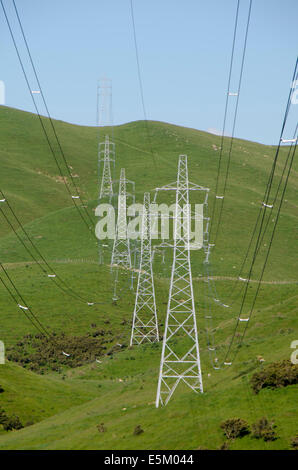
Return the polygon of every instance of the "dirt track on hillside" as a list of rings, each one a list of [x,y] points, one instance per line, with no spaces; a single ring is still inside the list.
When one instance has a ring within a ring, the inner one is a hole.
[[[62,264],[78,264],[82,263],[91,264],[98,264],[98,262],[94,260],[86,259],[82,258],[80,259],[60,259],[48,260],[49,264],[53,263]],[[33,265],[36,263],[33,261],[26,261],[28,262],[4,263],[3,264],[6,269],[15,268],[24,266],[29,265]],[[298,280],[287,280],[277,281],[271,280],[273,281],[261,281],[262,284],[284,285],[289,284],[298,284]],[[235,281],[239,278],[236,277],[222,276],[210,276],[210,279],[217,281]],[[203,277],[193,277],[193,281],[203,281],[208,278],[201,276]],[[251,278],[250,282],[255,283],[260,282],[257,280]],[[44,264],[41,260],[39,264]]]

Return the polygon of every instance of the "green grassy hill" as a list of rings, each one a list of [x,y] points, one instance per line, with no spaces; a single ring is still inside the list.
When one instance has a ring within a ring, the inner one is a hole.
[[[62,373],[49,372],[42,376],[9,362],[0,367],[0,384],[4,390],[0,395],[0,404],[7,413],[18,415],[23,423],[36,423],[18,431],[0,431],[0,449],[123,449],[128,448],[175,449],[218,448],[225,440],[219,425],[223,420],[239,416],[251,424],[264,415],[276,421],[278,438],[273,443],[246,437],[233,441],[231,448],[289,449],[291,437],[296,434],[295,385],[276,390],[263,390],[255,396],[248,382],[253,373],[262,367],[256,356],[262,356],[266,363],[290,358],[290,343],[297,338],[297,274],[294,261],[298,212],[296,199],[298,166],[295,162],[263,284],[243,347],[239,351],[236,362],[229,369],[214,371],[209,363],[203,314],[204,303],[201,253],[192,253],[193,274],[205,394],[196,395],[180,386],[166,408],[156,410],[154,405],[161,348],[160,344],[128,348],[134,293],[128,289],[125,274],[120,277],[120,301],[113,305],[108,253],[104,265],[99,265],[96,240],[86,229],[74,208],[56,167],[35,115],[0,106],[0,147],[1,167],[0,186],[34,242],[58,274],[82,297],[101,303],[90,307],[59,291],[52,282],[34,263],[1,216],[0,245],[1,260],[28,303],[46,327],[54,331],[76,336],[93,332],[92,323],[109,335],[108,348],[113,348],[118,341],[124,345],[123,349],[101,357],[101,361],[73,369],[64,368]],[[220,136],[158,122],[149,122],[149,128],[154,157],[149,150],[145,122],[133,122],[114,128],[116,155],[115,179],[119,178],[120,168],[125,166],[128,178],[135,181],[137,201],[142,202],[142,194],[176,179],[178,154],[188,154],[190,179],[194,182],[214,189],[220,142]],[[263,196],[264,188],[275,151],[274,147],[236,139],[234,143],[222,228],[213,258],[213,273],[221,278],[214,282],[220,297],[229,304],[233,279],[237,276]],[[97,130],[55,121],[55,126],[73,175],[95,223],[94,210],[97,204]],[[19,343],[25,335],[36,333],[33,327],[1,286],[0,307],[0,337],[8,349]],[[214,305],[214,324],[219,353],[223,355],[233,330],[240,298],[235,294],[233,309],[222,309]],[[166,307],[171,259],[167,252],[167,263],[163,268],[157,255],[155,265],[158,312],[162,330]],[[256,280],[264,258],[261,253],[253,274]],[[134,437],[133,430],[139,424],[145,432]],[[96,426],[104,422],[107,431],[99,434]],[[276,174],[281,175],[282,166],[279,162]],[[10,218],[8,207],[0,206]],[[50,133],[49,120],[43,119]],[[282,162],[286,155],[286,149],[282,149]],[[255,292],[252,282],[251,298]]]

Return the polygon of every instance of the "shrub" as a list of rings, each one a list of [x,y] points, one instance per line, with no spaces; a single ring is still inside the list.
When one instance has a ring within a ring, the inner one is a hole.
[[[233,418],[225,421],[221,423],[220,427],[223,429],[224,433],[228,439],[234,439],[238,437],[242,437],[245,435],[250,433],[249,427],[247,422],[240,418]]]
[[[252,437],[259,439],[261,438],[265,440],[266,441],[272,441],[278,439],[274,430],[276,427],[273,421],[269,423],[268,418],[264,417],[252,425]]]
[[[139,435],[143,433],[144,432],[140,425],[137,425],[134,430],[134,434],[133,432],[134,435]]]
[[[84,364],[93,362],[98,357],[104,354],[107,346],[113,341],[112,332],[109,330],[98,330],[79,336],[71,336],[64,333],[51,333],[55,338],[55,345],[42,335],[26,335],[21,342],[8,349],[8,359],[12,361],[17,362],[23,367],[37,373],[42,374],[50,370],[58,372],[65,367],[78,367]],[[66,356],[61,353],[64,351],[71,355]]]
[[[12,415],[14,416],[8,417],[7,421],[3,424],[4,430],[9,431],[14,429],[17,430],[21,429],[24,427],[21,422],[18,416]]]
[[[106,426],[105,428],[104,423],[101,423],[101,424],[97,426],[98,431],[102,433],[105,432],[106,432]]]
[[[291,447],[296,450],[298,450],[298,435],[297,435],[291,439]]]
[[[2,408],[0,408],[0,423],[6,431],[7,431],[15,429],[19,429],[23,428],[23,426],[18,416],[11,416],[10,418]]]
[[[287,385],[298,384],[298,365],[292,364],[290,360],[282,361],[270,364],[262,370],[254,374],[251,379],[251,384],[254,392],[257,394],[261,389],[269,387],[270,388],[275,388],[286,387]]]
[[[3,393],[4,392],[4,388],[0,385],[0,393]]]

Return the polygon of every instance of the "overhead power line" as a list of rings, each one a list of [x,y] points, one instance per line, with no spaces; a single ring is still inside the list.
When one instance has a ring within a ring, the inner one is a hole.
[[[241,303],[239,315],[225,357],[225,363],[229,356],[235,339],[238,326],[240,322],[247,322],[238,344],[242,344],[254,307],[259,292],[260,286],[265,270],[271,249],[273,240],[283,201],[293,163],[297,145],[297,125],[296,127],[290,150],[294,149],[290,158],[290,152],[285,161],[283,169],[273,201],[276,202],[282,183],[285,173],[286,173],[286,179],[282,189],[282,193],[278,207],[268,247],[266,251],[265,259],[258,282],[256,291],[249,314],[246,318],[241,318],[242,313],[247,296],[250,281],[254,265],[260,250],[260,246],[268,227],[268,219],[265,223],[267,209],[272,210],[274,205],[270,203],[271,191],[272,187],[284,132],[292,100],[292,96],[294,91],[291,85],[291,87],[288,98],[279,140],[272,166],[265,191],[262,204],[260,205],[259,214],[253,232],[253,236],[256,232],[256,227],[260,217],[260,225],[249,271],[247,278],[243,279],[246,283]],[[291,83],[298,78],[298,59],[297,57],[294,69],[293,77]],[[239,349],[239,348],[234,352],[233,361]],[[287,174],[285,171],[288,166]]]
[[[250,0],[247,16],[245,34],[241,60],[240,73],[238,80],[237,92],[232,92],[231,87],[233,72],[235,65],[235,54],[237,39],[237,35],[239,24],[239,20],[240,0],[237,0],[234,22],[230,60],[225,102],[221,140],[217,169],[215,190],[211,213],[211,217],[208,238],[208,256],[204,265],[205,274],[207,278],[205,281],[208,285],[205,290],[205,303],[204,303],[208,349],[210,352],[211,363],[214,367],[213,356],[216,356],[215,339],[209,335],[209,330],[213,332],[212,311],[211,303],[216,302],[217,306],[227,307],[231,308],[233,304],[229,298],[228,304],[220,300],[212,277],[212,267],[209,260],[209,254],[212,258],[215,249],[221,221],[228,178],[236,124],[238,111],[239,100],[243,75],[244,66],[250,21],[252,4],[252,0]],[[236,105],[234,110],[233,127],[227,159],[225,173],[222,178],[223,169],[222,169],[224,157],[223,157],[225,142],[225,135],[228,113],[229,103],[231,97],[236,97]],[[218,203],[220,206],[216,224],[216,234],[214,239],[212,238],[213,228],[215,225],[215,214]],[[222,191],[219,186],[222,186],[222,179],[224,179]],[[242,288],[244,284],[240,284]]]
[[[215,246],[215,249],[222,217],[225,197],[230,168],[231,158],[238,112],[239,102],[244,69],[249,28],[250,24],[252,4],[252,0],[250,0],[247,16],[244,43],[242,52],[240,72],[238,81],[237,92],[233,94],[230,89],[234,62],[236,39],[239,17],[239,12],[240,0],[238,0],[237,3],[234,27],[232,46],[226,97],[224,116],[223,123],[223,127],[217,173],[216,182],[215,195],[211,214],[210,239]],[[225,133],[229,99],[232,95],[236,97],[236,102],[233,119],[232,130],[232,134],[230,140],[227,159],[226,170],[224,176],[223,190],[218,194],[221,175],[221,171],[225,138]],[[212,239],[212,230],[214,225],[215,209],[218,201],[219,206],[219,214],[217,220],[215,237]]]
[[[244,323],[245,327],[238,342],[241,345],[245,336],[258,294],[269,255],[278,219],[292,166],[297,144],[297,137],[298,123],[294,132],[293,138],[284,140],[283,136],[289,113],[294,90],[291,86],[289,93],[278,143],[262,201],[259,210],[244,259],[240,270],[238,279],[231,290],[231,293],[237,291],[237,284],[242,286],[237,295],[239,299],[242,290],[244,290],[241,302],[240,312],[235,326],[222,364],[230,365],[234,360],[239,348],[236,351],[232,359],[230,356],[239,326]],[[257,289],[255,295],[252,305],[249,310],[249,314],[245,319],[241,316],[247,296],[249,284],[251,279],[252,271],[266,233],[272,216],[271,212],[276,205],[281,190],[282,194],[277,215],[273,221],[275,222],[265,260],[257,285]],[[277,165],[278,158],[280,153],[281,144],[291,142],[274,195],[271,194]],[[210,323],[212,319],[210,304],[212,300],[219,302],[217,295],[209,287],[209,305],[208,322],[211,327],[211,335],[207,332],[208,349],[216,355],[216,349],[212,324]],[[242,274],[246,263],[249,258],[249,254],[254,241],[256,240],[252,256],[251,265],[248,274]],[[297,58],[291,83],[298,79],[298,58]],[[219,370],[220,364],[217,357],[214,365],[214,357],[211,361],[214,368]],[[208,286],[210,283],[210,275],[207,271],[207,278]],[[283,187],[282,184],[287,171],[286,180]],[[232,307],[234,303],[229,300],[229,307]],[[266,220],[266,214],[270,209],[270,212]],[[208,306],[205,302],[205,312]]]
[[[281,210],[285,195],[288,183],[289,177],[291,172],[296,151],[297,142],[294,147],[294,150],[291,157],[290,162],[287,173],[286,178],[282,192],[282,194],[275,219],[275,221],[270,240],[268,249],[266,254],[265,261],[263,265],[260,277],[258,281],[257,289],[254,297],[250,311],[249,318],[250,319],[254,309],[257,298],[259,294],[260,287],[264,274],[267,264],[272,247],[273,240],[275,235],[277,224],[280,216]],[[248,327],[248,322],[245,326],[245,328],[240,340],[240,345],[242,344]],[[233,359],[234,360],[237,353],[237,349],[234,354]]]
[[[58,147],[73,186],[75,195],[73,194],[68,185],[52,145],[38,108],[24,65],[19,51],[8,16],[2,0],[0,0],[6,21],[17,55],[33,104],[40,123],[47,142],[63,182],[68,193],[81,218],[89,231],[94,227],[94,223],[85,207],[81,201],[82,212],[76,202],[76,201],[81,199],[77,186],[71,173],[59,139],[52,119],[50,115],[42,89],[32,57],[20,18],[15,2],[13,1],[14,6],[23,37],[29,57],[32,68],[39,87],[40,94],[42,98]],[[90,222],[92,227],[89,226]]]
[[[130,6],[131,16],[133,31],[134,44],[135,48],[135,52],[137,67],[139,85],[142,104],[143,111],[145,122],[148,142],[153,160],[154,165],[156,169],[156,162],[155,155],[153,150],[152,141],[150,133],[149,126],[145,104],[144,96],[143,85],[141,70],[139,55],[139,49],[137,39],[135,21],[134,13],[133,0],[130,0]]]
[[[49,269],[47,271],[41,262],[37,259],[35,255],[26,244],[20,236],[11,222],[9,218],[5,213],[0,205],[0,211],[2,215],[12,230],[19,241],[38,266],[60,290],[83,303],[90,305],[98,304],[102,304],[104,302],[92,302],[89,298],[89,301],[75,291],[63,280],[51,266],[39,249],[34,243],[30,237],[27,231],[23,226],[20,220],[14,211],[11,205],[2,190],[0,188],[0,193],[3,200],[9,209],[17,223],[20,228],[31,246],[40,257],[45,266]],[[57,282],[58,280],[62,285]]]
[[[66,167],[74,185],[76,195],[72,194],[64,176],[56,155],[54,151],[40,114],[36,103],[31,91],[31,87],[17,46],[9,20],[2,0],[0,0],[5,17],[17,54],[33,103],[48,144],[57,166],[61,177],[70,196],[84,223],[90,228],[88,223],[79,209],[75,201],[81,197],[78,194],[78,189],[69,170],[69,166],[67,162],[53,122],[50,115],[44,96],[38,77],[29,48],[15,2],[13,1],[16,13],[31,63],[44,103],[58,145]],[[55,271],[50,265],[33,242],[14,211],[8,200],[5,196],[2,190],[0,190],[2,196],[18,224],[34,250],[36,251],[50,271],[47,275],[56,285],[60,289],[65,293],[88,305],[101,304],[104,302],[93,302],[85,299],[72,289]],[[6,215],[1,208],[1,212],[7,222],[13,230],[15,234],[26,250],[42,270],[45,274],[46,271],[28,247],[23,241],[16,231]],[[94,224],[86,210],[90,221]],[[62,284],[60,286],[57,280]]]
[[[25,315],[28,319],[39,332],[48,339],[52,336],[50,334],[47,330],[42,324],[35,314],[32,311],[30,307],[28,307],[23,297],[12,280],[2,263],[0,263],[0,266],[4,274],[12,288],[15,292],[15,295],[11,289],[2,278],[0,275],[1,282],[8,292],[13,301],[15,302],[19,309],[21,309]],[[20,301],[17,301],[19,297]],[[22,304],[19,303],[21,300]]]

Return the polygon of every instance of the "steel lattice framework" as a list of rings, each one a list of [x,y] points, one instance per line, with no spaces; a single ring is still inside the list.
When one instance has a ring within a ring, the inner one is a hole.
[[[99,80],[97,88],[97,124],[99,132],[98,157],[99,173],[101,177],[99,192],[99,199],[109,197],[110,202],[113,195],[113,182],[111,168],[111,163],[115,164],[115,144],[113,143],[113,139],[110,134],[113,126],[112,105],[112,81],[105,77]],[[100,129],[105,126],[105,139],[100,138]],[[102,166],[102,171],[99,170]]]
[[[189,182],[188,177],[187,155],[179,155],[177,182],[158,189],[167,191],[176,190],[176,209],[174,217],[174,234],[173,261],[165,327],[156,400],[156,407],[167,404],[178,385],[181,381],[195,391],[203,392],[203,387],[200,362],[200,357],[193,289],[189,244],[191,212],[189,202],[189,190],[208,191],[210,190]]]
[[[107,197],[111,200],[113,193],[113,184],[111,170],[111,163],[115,163],[115,143],[111,142],[109,137],[107,134],[105,137],[105,141],[99,143],[99,163],[103,163],[103,167],[100,186],[99,199]]]
[[[136,344],[140,344],[144,342],[154,342],[159,341],[158,324],[157,320],[156,307],[154,284],[152,265],[151,232],[150,213],[150,193],[144,193],[144,199],[141,232],[141,249],[137,288],[134,308],[132,329],[131,336],[130,345]]]
[[[121,168],[119,184],[118,203],[118,213],[116,230],[111,260],[111,266],[115,265],[120,266],[127,268],[131,268],[131,264],[130,243],[128,236],[127,229],[127,215],[126,211],[127,199],[127,182],[132,183],[126,179],[125,168]]]
[[[113,141],[113,127],[112,104],[112,81],[107,78],[103,78],[98,81],[97,88],[97,106],[96,123],[98,130],[98,181],[99,185],[98,194],[98,201],[100,205],[103,201],[111,203],[114,195],[113,175],[113,171],[115,167],[115,160],[116,156],[115,151],[115,145]],[[110,246],[99,240],[98,245],[99,263],[102,264],[105,262],[105,254],[106,248]]]

